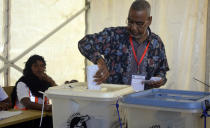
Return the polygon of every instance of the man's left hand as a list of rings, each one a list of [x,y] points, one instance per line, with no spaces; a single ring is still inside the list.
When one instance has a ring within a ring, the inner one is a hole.
[[[165,78],[161,78],[161,80],[157,81],[152,81],[147,83],[147,85],[153,88],[158,88],[162,86],[166,83],[166,79]]]

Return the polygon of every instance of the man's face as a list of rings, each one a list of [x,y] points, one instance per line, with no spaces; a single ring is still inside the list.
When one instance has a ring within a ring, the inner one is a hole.
[[[128,27],[128,29],[130,34],[133,38],[140,39],[144,37],[147,31],[148,26],[151,24],[152,19],[151,15],[150,17],[147,16],[147,12],[146,10],[138,11],[131,9],[130,9],[127,21]]]

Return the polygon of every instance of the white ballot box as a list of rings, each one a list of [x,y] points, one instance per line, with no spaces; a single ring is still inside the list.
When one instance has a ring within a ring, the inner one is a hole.
[[[78,127],[91,128],[110,128],[115,127],[118,122],[118,117],[115,104],[119,97],[123,96],[124,95],[129,94],[134,92],[131,86],[122,85],[106,84],[101,84],[101,89],[99,90],[89,90],[87,87],[86,83],[71,83],[71,84],[53,87],[49,88],[46,92],[47,96],[52,100],[53,124],[53,128],[74,128]]]
[[[149,90],[136,93],[134,93],[124,96],[121,100],[121,105],[127,108],[127,110],[128,128],[203,128],[204,124],[204,120],[201,117],[203,108],[203,104],[205,100],[209,100],[210,98],[210,93],[208,92],[185,91],[178,90],[158,89],[153,89]],[[209,124],[206,128],[210,128]]]

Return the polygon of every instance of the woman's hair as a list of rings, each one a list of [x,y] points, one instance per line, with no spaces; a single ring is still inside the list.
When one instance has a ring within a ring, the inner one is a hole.
[[[36,60],[41,61],[45,64],[43,65],[46,66],[46,63],[43,57],[38,55],[32,55],[27,61],[25,64],[25,69],[24,67],[23,74],[24,76],[28,76],[32,74],[32,72],[31,68],[33,64],[37,62],[38,61]]]

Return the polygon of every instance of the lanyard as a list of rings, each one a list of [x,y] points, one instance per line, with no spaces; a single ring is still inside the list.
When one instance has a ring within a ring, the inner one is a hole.
[[[134,57],[137,63],[138,67],[137,71],[138,69],[138,73],[139,71],[140,64],[141,64],[146,53],[150,44],[150,42],[148,43],[144,51],[142,56],[141,57],[140,61],[138,62],[135,50],[134,49],[133,40],[132,42],[132,38],[130,35],[129,40],[132,47],[132,52],[133,50]]]

